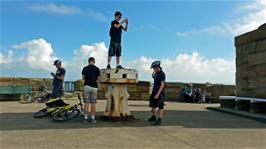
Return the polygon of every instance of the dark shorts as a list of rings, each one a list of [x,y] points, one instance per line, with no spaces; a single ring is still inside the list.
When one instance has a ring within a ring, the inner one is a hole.
[[[108,53],[108,57],[109,55],[110,57],[115,56],[120,57],[121,55],[121,43],[116,43],[118,42],[111,41],[110,44]]]
[[[154,108],[164,109],[164,97],[160,97],[159,99],[154,99],[154,96],[152,95],[151,94],[150,99],[149,107]]]

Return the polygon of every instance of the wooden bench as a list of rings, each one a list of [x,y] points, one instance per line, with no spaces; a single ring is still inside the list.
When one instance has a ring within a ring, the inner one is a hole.
[[[26,94],[32,94],[32,86],[28,85],[0,85],[0,97],[1,101],[6,100],[14,100],[14,99],[18,100],[21,95]]]
[[[219,97],[221,105],[221,106],[227,108],[234,108],[236,110],[243,110],[253,112],[260,112],[265,113],[266,111],[266,99],[260,98],[246,97],[228,96],[221,96]]]

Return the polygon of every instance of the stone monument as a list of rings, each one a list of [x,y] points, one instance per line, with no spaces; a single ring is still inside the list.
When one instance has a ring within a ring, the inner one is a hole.
[[[103,115],[104,118],[110,120],[125,120],[134,118],[130,111],[128,107],[128,99],[130,95],[129,94],[127,89],[127,85],[132,84],[136,84],[138,81],[138,74],[136,70],[134,69],[101,69],[101,71],[100,82],[103,83],[108,84],[108,88],[105,94],[107,101],[106,109]]]

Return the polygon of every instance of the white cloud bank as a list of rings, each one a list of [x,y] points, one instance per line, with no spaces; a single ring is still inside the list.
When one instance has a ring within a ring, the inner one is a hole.
[[[55,59],[57,59],[58,58],[54,57],[54,51],[50,43],[45,40],[41,38],[39,39],[34,39],[30,41],[25,42],[12,46],[12,49],[19,50],[26,50],[26,55],[23,57],[19,57],[21,58],[16,57],[17,61],[19,61],[23,63],[25,63],[30,67],[37,70],[48,70],[48,71],[52,70],[51,65]]]
[[[235,81],[235,61],[226,60],[222,58],[216,58],[208,59],[196,52],[194,52],[190,54],[185,53],[177,55],[175,58],[169,59],[171,58],[166,58],[161,60],[161,64],[164,70],[167,75],[167,81],[190,82],[199,82],[203,83],[208,82],[220,83],[233,84]],[[148,58],[143,56],[131,63],[131,65],[138,69],[141,77],[146,79],[150,79],[151,73],[150,64],[157,59],[152,58]]]
[[[266,22],[266,0],[257,0],[255,1],[248,3],[250,4],[242,5],[240,9],[240,10],[245,11],[245,15],[241,17],[232,23],[226,23],[226,22],[216,25],[206,27],[198,29],[192,29],[187,31],[181,32],[176,32],[176,36],[181,37],[185,37],[197,34],[203,33],[216,34],[227,35],[231,35],[236,36],[247,32],[256,29],[261,25]]]
[[[107,17],[103,14],[92,9],[86,10],[87,11],[82,10],[78,7],[73,6],[69,6],[61,4],[50,3],[48,4],[35,4],[27,6],[28,9],[35,12],[41,12],[53,14],[66,15],[82,15],[87,16],[94,19],[100,21],[105,22],[107,21]]]
[[[40,4],[32,5],[28,6],[28,9],[33,10],[31,11],[42,12],[51,13],[63,15],[68,15],[81,14],[81,10],[78,8],[77,7],[67,6],[59,4],[50,3],[48,4]]]
[[[235,78],[235,62],[221,58],[216,58],[208,59],[196,52],[191,54],[185,53],[177,55],[175,58],[165,58],[161,60],[163,69],[167,75],[167,81],[194,82],[233,83]],[[54,54],[54,50],[49,42],[43,39],[35,39],[12,46],[14,47],[7,55],[0,53],[0,64],[3,69],[4,75],[13,76],[16,68],[29,72],[29,70],[33,72],[45,73],[49,74],[49,72],[54,71],[53,62],[57,58]],[[105,69],[107,61],[107,52],[108,50],[104,42],[100,42],[93,44],[87,44],[81,45],[79,49],[73,51],[73,59],[67,61],[63,60],[63,65],[67,71],[66,77],[70,80],[81,79],[81,69],[88,64],[88,58],[92,56],[95,57],[97,66]],[[151,80],[151,72],[150,65],[156,58],[142,56],[132,61],[125,61],[124,64],[129,68],[133,68],[138,70],[140,78],[140,80]],[[25,57],[15,55],[16,51],[25,49]]]

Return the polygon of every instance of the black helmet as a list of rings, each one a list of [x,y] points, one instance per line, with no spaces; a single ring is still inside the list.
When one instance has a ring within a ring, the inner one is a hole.
[[[154,61],[151,65],[150,69],[151,68],[155,68],[160,67],[160,63],[162,62],[159,61]]]
[[[55,60],[54,63],[54,65],[61,64],[61,61],[59,60]]]

